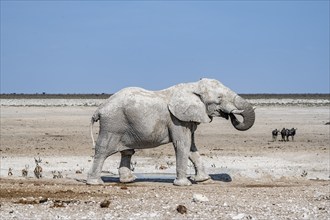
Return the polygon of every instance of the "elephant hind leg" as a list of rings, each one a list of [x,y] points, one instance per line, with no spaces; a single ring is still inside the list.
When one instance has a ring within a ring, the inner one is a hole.
[[[119,144],[120,137],[116,135],[111,134],[103,132],[100,132],[95,148],[95,154],[92,166],[88,174],[87,179],[87,184],[93,185],[98,184],[103,184],[103,180],[101,178],[101,173],[104,162],[107,158],[117,152],[117,151]]]
[[[93,164],[88,174],[87,179],[87,184],[92,185],[94,185],[103,184],[103,180],[101,178],[101,173],[104,162],[106,160],[107,156],[105,155],[100,155],[100,154],[94,156]]]
[[[131,169],[131,159],[132,155],[136,152],[132,149],[127,150],[121,151],[121,160],[119,170],[120,182],[124,183],[128,183],[133,182],[136,178],[135,174],[134,176]]]

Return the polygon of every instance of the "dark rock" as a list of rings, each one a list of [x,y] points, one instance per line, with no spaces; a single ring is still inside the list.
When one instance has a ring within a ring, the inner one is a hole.
[[[101,208],[108,208],[110,204],[110,201],[109,200],[105,200],[101,202],[100,205]]]
[[[187,212],[187,208],[183,205],[178,205],[176,210],[181,214],[186,214]]]

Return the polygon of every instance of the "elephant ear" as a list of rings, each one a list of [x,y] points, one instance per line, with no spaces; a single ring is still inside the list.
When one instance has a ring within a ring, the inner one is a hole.
[[[172,97],[168,105],[169,111],[178,119],[182,121],[189,122],[207,123],[211,121],[210,117],[207,115],[206,110],[206,106],[201,100],[199,95],[195,93],[191,92],[177,91]]]

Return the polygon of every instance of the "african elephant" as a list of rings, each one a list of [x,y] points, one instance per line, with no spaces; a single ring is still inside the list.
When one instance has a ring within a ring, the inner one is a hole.
[[[103,182],[100,175],[105,159],[116,152],[121,152],[121,160],[119,168],[119,176],[121,182],[132,182],[136,179],[130,168],[131,157],[135,153],[134,149],[152,148],[164,144],[172,142],[174,146],[176,157],[176,178],[174,181],[174,185],[182,186],[191,185],[186,175],[188,160],[189,158],[194,165],[196,174],[193,179],[196,181],[203,181],[207,180],[211,177],[206,173],[194,140],[194,133],[200,123],[207,123],[211,122],[213,117],[222,117],[228,119],[230,118],[232,124],[237,130],[244,131],[252,127],[255,120],[255,115],[254,108],[245,100],[218,81],[213,79],[202,79],[197,82],[179,84],[163,90],[157,91],[150,91],[134,87],[124,89],[114,94],[96,110],[91,119],[91,129],[94,122],[100,121],[99,135],[95,147],[95,154],[93,163],[88,175],[87,184],[102,184]],[[234,116],[238,114],[243,117],[240,121]]]

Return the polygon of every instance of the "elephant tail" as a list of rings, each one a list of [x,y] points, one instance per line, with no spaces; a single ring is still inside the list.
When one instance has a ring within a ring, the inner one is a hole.
[[[97,122],[100,118],[99,112],[97,112],[99,111],[95,112],[91,119],[90,128],[91,136],[93,144],[93,147],[95,147],[95,142],[93,134],[93,126],[94,122]]]

